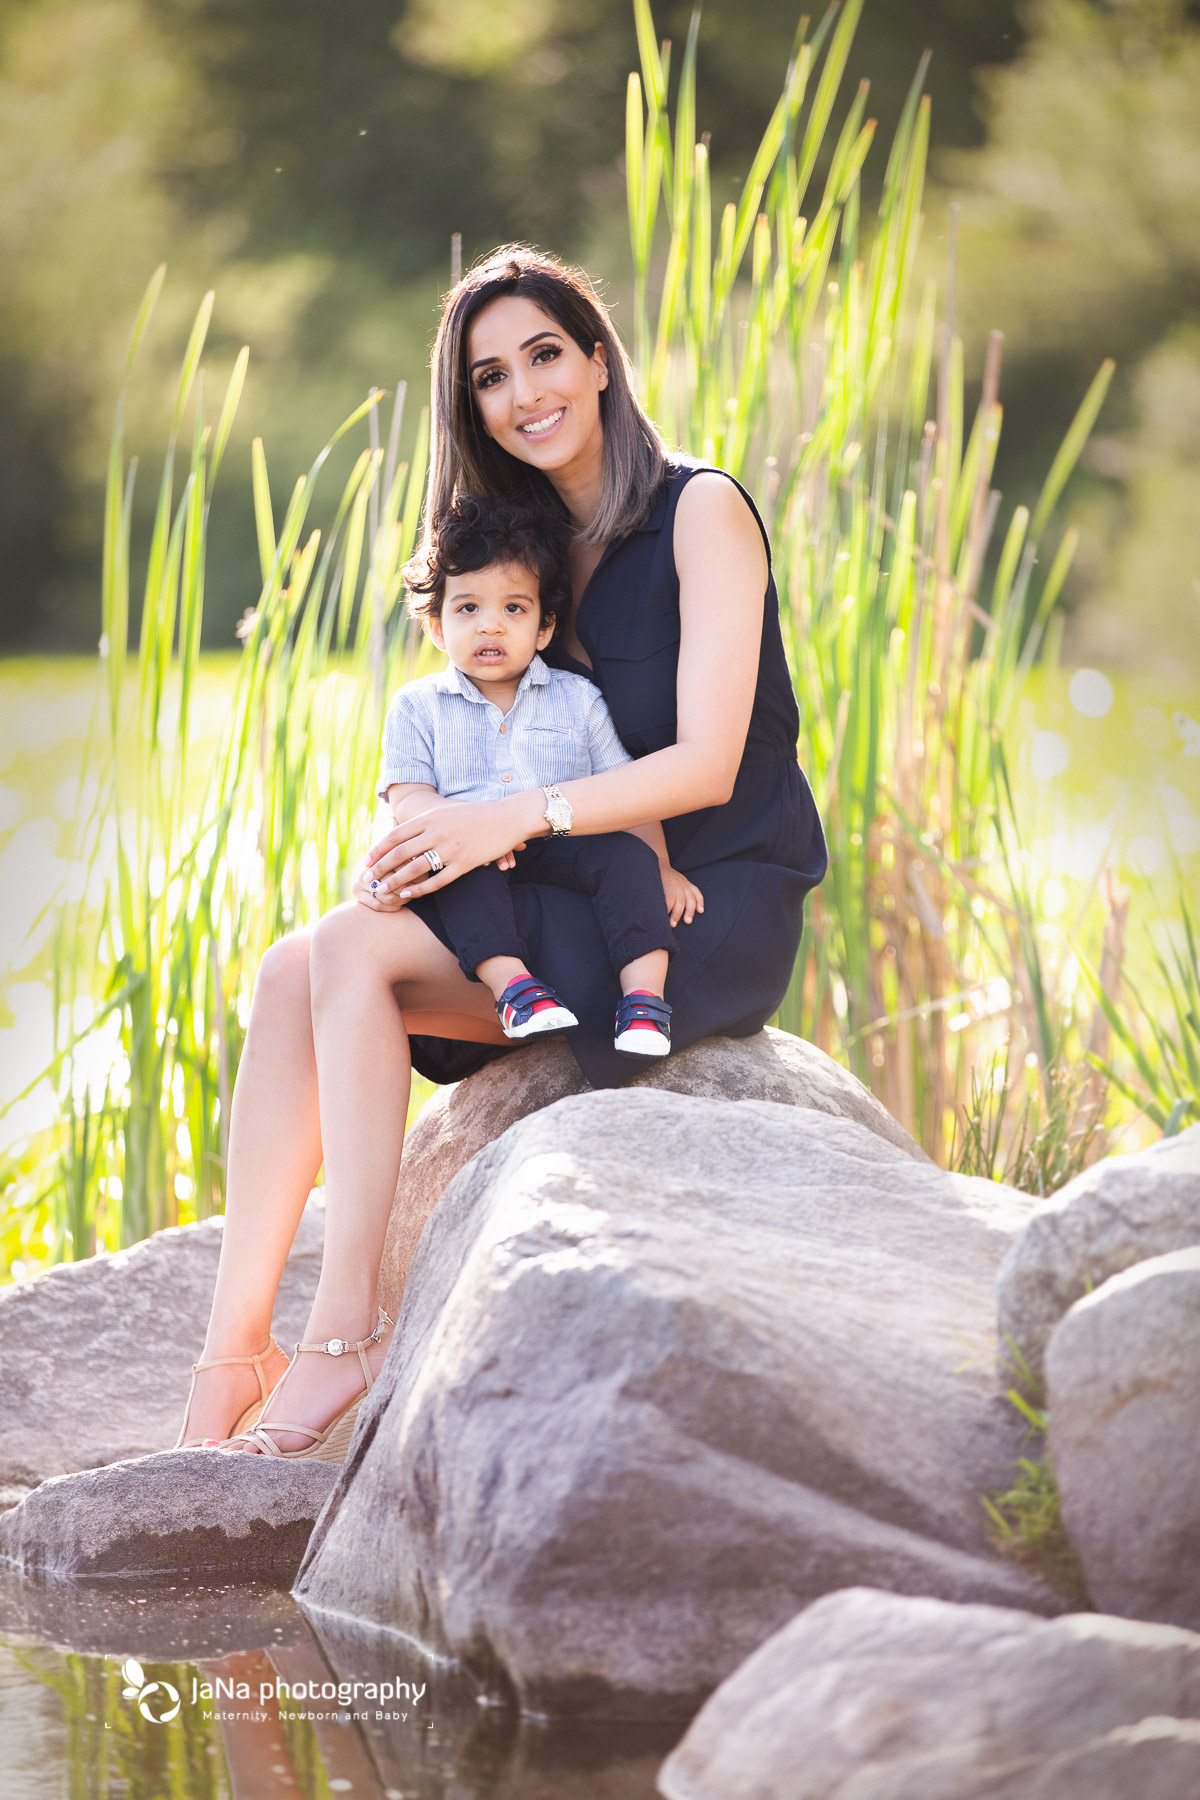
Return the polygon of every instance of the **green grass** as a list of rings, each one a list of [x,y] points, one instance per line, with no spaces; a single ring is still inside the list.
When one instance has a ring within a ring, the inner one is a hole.
[[[1169,997],[1172,1016],[1164,1021],[1155,1015],[1126,975],[1126,985],[1144,1021],[1144,1038],[1127,1013],[1116,1006],[1106,988],[1103,971],[1083,965],[1101,1015],[1132,1066],[1126,1075],[1106,1058],[1093,1052],[1090,1059],[1097,1070],[1146,1113],[1166,1136],[1174,1136],[1186,1126],[1200,1120],[1200,960],[1197,929],[1187,903],[1181,894],[1179,904],[1179,934],[1163,948],[1151,951],[1161,987]]]
[[[705,141],[696,138],[694,25],[672,78],[670,47],[658,43],[647,0],[635,0],[642,70],[628,83],[626,137],[636,371],[650,408],[681,447],[718,461],[750,486],[771,526],[785,637],[803,717],[801,749],[831,840],[830,875],[811,903],[802,954],[780,1020],[855,1070],[936,1157],[1048,1189],[1102,1144],[1112,1057],[1169,1096],[1193,1068],[1194,963],[1162,963],[1180,1005],[1130,1062],[1127,1011],[1085,1005],[1078,953],[1121,971],[1126,903],[1097,871],[1080,883],[1068,932],[1051,917],[1016,767],[1042,655],[1053,665],[1058,603],[1076,543],[1054,511],[1107,390],[1111,364],[1096,372],[1038,494],[1009,507],[991,487],[1001,425],[999,337],[992,337],[973,414],[952,302],[915,276],[931,118],[919,67],[868,214],[860,183],[874,134],[865,86],[840,99],[861,0],[799,35],[782,94],[738,199],[714,214]],[[424,490],[427,420],[411,468],[397,461],[402,392],[385,414],[380,394],[353,412],[288,497],[273,495],[264,446],[255,444],[253,483],[261,577],[214,750],[201,765],[200,660],[210,512],[246,369],[245,352],[214,408],[203,391],[211,295],[201,305],[176,385],[171,432],[159,468],[138,474],[125,451],[122,392],[110,450],[106,499],[100,706],[84,752],[84,804],[72,852],[79,894],[55,908],[52,963],[56,1121],[0,1163],[0,1254],[19,1269],[124,1243],[221,1207],[228,1108],[258,960],[271,940],[339,901],[370,833],[373,778],[385,696],[429,654],[404,618],[399,570],[415,536]],[[330,448],[351,431],[368,439],[321,531],[311,525]],[[158,500],[147,543],[133,544],[133,484],[153,480]],[[146,562],[139,642],[126,654],[132,568]],[[162,274],[152,280],[130,344],[127,389]],[[1066,1078],[1092,1055],[1095,1084]]]
[[[1061,1514],[1061,1499],[1047,1442],[1049,1420],[1043,1395],[1026,1362],[1010,1341],[1007,1347],[1022,1386],[1010,1389],[1005,1398],[1025,1422],[1028,1454],[1018,1457],[1008,1489],[981,1498],[996,1548],[1045,1582],[1075,1610],[1093,1609],[1081,1564],[1069,1541]]]

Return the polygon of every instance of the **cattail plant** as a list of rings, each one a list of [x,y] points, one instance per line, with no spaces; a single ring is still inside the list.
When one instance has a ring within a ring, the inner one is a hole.
[[[413,548],[425,483],[429,414],[423,413],[412,464],[398,460],[404,389],[397,389],[385,446],[376,428],[383,392],[375,390],[336,431],[278,515],[262,441],[254,442],[251,465],[262,586],[239,631],[243,645],[218,746],[207,770],[196,770],[193,708],[200,652],[210,505],[244,382],[249,351],[236,359],[214,428],[208,421],[201,361],[213,304],[211,293],[201,305],[183,359],[150,532],[137,652],[125,653],[129,633],[132,506],[137,469],[124,447],[125,389],[119,398],[109,456],[103,566],[104,704],[88,750],[89,772],[98,777],[95,811],[80,829],[85,893],[60,912],[53,974],[60,1039],[50,1072],[58,1087],[62,1120],[18,1173],[30,1220],[49,1213],[57,1255],[81,1256],[220,1209],[231,1094],[255,970],[268,943],[347,897],[350,872],[369,841],[374,780],[385,697],[416,670],[425,652],[402,624],[400,568]],[[319,477],[334,445],[366,418],[371,438],[352,468],[327,533],[308,525]],[[125,376],[126,387],[165,272],[157,271],[135,325]],[[107,1073],[95,1078],[98,1043]]]
[[[1002,497],[990,485],[1001,428],[1001,335],[990,338],[974,418],[965,418],[963,343],[955,330],[953,207],[944,294],[915,274],[931,114],[918,66],[868,220],[861,185],[875,130],[861,82],[835,132],[834,114],[863,0],[850,0],[809,39],[803,21],[784,87],[738,198],[713,217],[707,143],[696,138],[696,18],[686,39],[673,107],[668,99],[671,46],[657,42],[648,0],[635,0],[642,74],[629,77],[626,158],[635,294],[635,360],[649,408],[682,449],[719,464],[750,486],[771,526],[785,632],[803,718],[802,750],[830,837],[831,870],[812,903],[804,956],[780,1019],[845,1061],[934,1154],[946,1155],[958,1103],[979,1050],[975,1025],[1000,1010],[1020,1030],[1049,1093],[1063,1038],[1030,919],[1002,744],[1071,562],[1077,534],[1068,531],[1041,563],[1056,503],[1102,404],[1113,369],[1106,362],[1084,397],[1034,507],[1016,506],[998,537]]]

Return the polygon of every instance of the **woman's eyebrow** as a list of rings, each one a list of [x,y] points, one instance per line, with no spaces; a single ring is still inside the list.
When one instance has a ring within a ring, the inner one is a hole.
[[[545,338],[559,338],[559,334],[550,330],[545,330],[538,333],[521,343],[518,347],[520,351],[525,351],[533,345]],[[478,359],[470,365],[470,372],[474,372],[477,368],[497,363],[502,360],[499,356],[493,355]]]

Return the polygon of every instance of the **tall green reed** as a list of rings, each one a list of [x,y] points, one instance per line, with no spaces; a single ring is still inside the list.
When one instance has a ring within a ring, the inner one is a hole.
[[[87,761],[98,781],[95,811],[82,827],[80,853],[88,874],[81,899],[61,909],[54,959],[56,1046],[50,1074],[57,1083],[60,1119],[17,1174],[26,1208],[50,1207],[57,1256],[83,1256],[221,1208],[230,1098],[255,970],[268,943],[347,897],[349,873],[368,840],[375,767],[385,696],[414,670],[425,652],[402,624],[400,568],[413,546],[425,484],[429,414],[422,415],[412,462],[398,459],[405,388],[396,390],[386,444],[379,443],[377,390],[343,422],[281,507],[273,495],[263,443],[254,441],[251,464],[262,587],[240,630],[243,646],[215,756],[206,769],[195,768],[195,709],[212,498],[244,384],[249,351],[237,357],[214,425],[208,417],[202,359],[214,296],[202,302],[183,357],[150,531],[137,651],[128,654],[135,461],[125,451],[127,385],[164,276],[161,268],[150,283],[134,329],[109,452],[103,566],[103,704]],[[345,482],[327,532],[310,524],[320,478],[335,444],[366,419],[371,437]]]
[[[1138,1033],[1130,1008],[1115,1005],[1110,973],[1103,965],[1096,971],[1084,960],[1084,972],[1107,1030],[1126,1054],[1126,1068],[1118,1069],[1106,1057],[1107,1043],[1089,1046],[1089,1061],[1169,1137],[1200,1118],[1200,937],[1181,887],[1177,933],[1164,947],[1152,946],[1151,962],[1169,1006],[1168,1019],[1163,1019],[1145,1001],[1126,975],[1125,985],[1142,1020],[1143,1032]]]
[[[862,182],[875,131],[865,81],[834,120],[863,0],[832,10],[811,38],[802,19],[783,91],[737,198],[713,216],[707,142],[696,137],[696,18],[687,37],[672,106],[669,95],[671,45],[658,43],[648,0],[634,0],[642,71],[628,82],[626,146],[628,201],[635,280],[634,357],[649,409],[683,449],[715,462],[750,485],[771,527],[784,628],[802,710],[805,755],[830,839],[831,869],[812,905],[804,955],[780,1019],[847,1062],[934,1153],[945,1154],[985,1021],[1001,1013],[1019,1026],[1049,1097],[1065,1034],[1036,930],[1002,746],[1075,550],[1075,532],[1053,541],[1053,510],[1102,404],[1113,369],[1106,362],[1084,397],[1033,508],[1016,506],[996,546],[1001,500],[991,483],[1003,416],[998,396],[1002,338],[991,336],[974,417],[967,418],[963,344],[955,328],[953,234],[943,297],[916,273],[931,114],[918,67],[870,209]]]

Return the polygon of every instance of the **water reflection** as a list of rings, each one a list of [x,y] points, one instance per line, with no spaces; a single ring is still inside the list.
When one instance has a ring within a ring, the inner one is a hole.
[[[681,1728],[602,1724],[540,1726],[513,1711],[478,1705],[473,1686],[453,1669],[431,1663],[407,1641],[322,1615],[309,1619],[287,1595],[259,1586],[126,1592],[115,1588],[45,1587],[0,1572],[0,1752],[4,1800],[40,1800],[49,1792],[82,1800],[260,1800],[286,1795],[321,1800],[340,1794],[367,1800],[653,1800],[657,1770]]]

